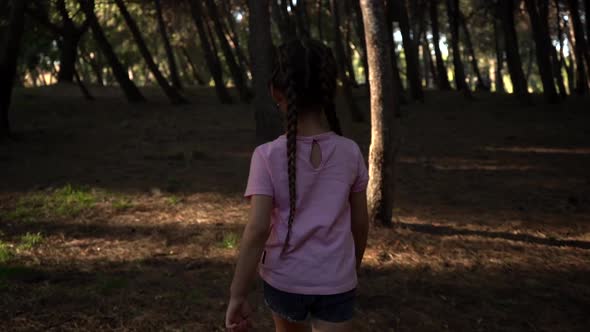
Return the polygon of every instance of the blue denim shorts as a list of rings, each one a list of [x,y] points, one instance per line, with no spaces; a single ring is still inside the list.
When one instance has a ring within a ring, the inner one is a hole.
[[[277,289],[263,281],[265,304],[277,315],[291,322],[304,322],[310,319],[315,319],[334,323],[338,323],[348,321],[353,318],[356,300],[356,289],[347,292],[333,295],[304,295],[285,292]]]

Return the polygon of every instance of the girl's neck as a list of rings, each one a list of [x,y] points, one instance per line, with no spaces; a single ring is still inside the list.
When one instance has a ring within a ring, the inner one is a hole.
[[[307,112],[301,112],[298,116],[298,121],[297,136],[313,136],[325,133],[329,131],[322,123],[322,117],[323,113],[320,111],[311,111]]]

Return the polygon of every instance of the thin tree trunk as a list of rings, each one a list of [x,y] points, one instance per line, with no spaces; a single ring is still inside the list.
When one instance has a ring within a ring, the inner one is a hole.
[[[136,43],[150,71],[153,75],[161,88],[173,104],[185,104],[189,102],[177,92],[168,82],[154,61],[152,55],[148,49],[146,44],[136,23],[128,11],[123,1],[124,0],[115,0],[115,3],[119,9],[126,23],[129,28]]]
[[[431,26],[433,38],[433,42],[436,60],[437,76],[437,81],[439,84],[439,89],[444,90],[449,90],[451,89],[448,77],[447,70],[442,55],[440,48],[439,23],[438,25],[438,0],[430,0],[429,13],[430,11]]]
[[[287,41],[296,36],[296,32],[290,21],[291,20],[288,14],[288,11],[279,5],[278,1],[287,1],[285,0],[270,0],[272,5],[272,12],[273,18],[279,30],[281,37],[283,41]]]
[[[348,10],[345,17],[346,26],[345,33],[346,37],[345,38],[345,45],[344,49],[345,53],[345,62],[348,76],[353,87],[358,88],[359,85],[356,79],[353,62],[353,52],[351,48],[352,42],[351,38],[352,30],[350,27],[351,18]]]
[[[190,0],[191,13],[198,32],[205,59],[212,77],[214,79],[216,91],[218,97],[222,103],[232,103],[232,100],[226,87],[223,80],[222,68],[216,53],[213,52],[212,46],[213,40],[209,40],[204,22],[205,18],[203,14],[201,0]]]
[[[451,35],[451,40],[453,60],[455,76],[455,81],[457,90],[462,91],[468,99],[472,98],[470,89],[466,82],[466,78],[460,51],[459,42],[459,4],[458,0],[447,0],[447,10]]]
[[[425,53],[424,56],[426,60],[425,66],[426,64],[429,67],[424,70],[429,70],[432,81],[434,81],[436,86],[440,86],[440,84],[437,80],[437,74],[436,70],[435,61],[432,57],[432,51],[426,33],[424,33],[424,35],[423,48]]]
[[[481,91],[489,91],[490,87],[485,83],[482,77],[481,72],[479,68],[477,59],[473,45],[470,32],[464,16],[460,10],[458,10],[459,18],[461,25],[462,29],[465,34],[465,38],[466,46],[470,56],[472,68],[475,74],[477,79],[476,90]]]
[[[4,29],[4,38],[0,42],[1,47],[0,50],[0,140],[10,137],[11,133],[11,129],[8,116],[17,70],[19,51],[20,53],[21,38],[24,30],[25,12],[27,1],[21,1],[13,0],[12,6],[7,26]]]
[[[509,71],[514,91],[517,97],[524,101],[525,103],[530,104],[531,100],[528,91],[528,87],[522,67],[522,63],[519,51],[514,19],[514,0],[499,0],[499,5],[498,12],[502,22],[502,26],[504,33],[506,56]]]
[[[214,29],[218,37],[219,42],[231,75],[239,93],[240,99],[244,102],[249,102],[252,98],[252,94],[248,88],[244,74],[245,70],[240,68],[234,56],[232,49],[225,36],[217,7],[214,0],[205,0],[208,10],[209,16],[213,22]]]
[[[267,83],[272,74],[273,53],[273,49],[269,8],[269,0],[248,0],[249,18],[249,48],[251,59],[253,82],[255,93],[253,104],[255,108],[256,135],[258,142],[265,142],[270,141],[279,136],[282,130],[280,123],[279,114],[273,107],[273,103]]]
[[[555,0],[556,16],[555,14],[556,21],[557,35],[559,46],[559,65],[558,69],[561,74],[561,68],[564,68],[566,72],[569,92],[570,94],[573,92],[574,82],[574,75],[572,66],[568,65],[566,61],[566,57],[564,53],[564,38],[563,40],[564,29],[562,25],[563,23],[563,18],[561,15],[559,4],[559,0]],[[572,48],[570,45],[570,51]]]
[[[318,32],[319,40],[323,42],[324,41],[323,24],[322,25],[323,19],[323,11],[324,9],[323,4],[324,0],[318,0],[318,6],[317,4],[318,10],[318,18],[317,16]],[[274,3],[274,0],[270,0],[273,1]]]
[[[162,12],[161,4],[160,0],[154,0],[154,5],[155,5],[159,31],[164,44],[164,48],[166,53],[168,65],[170,73],[170,79],[174,88],[178,90],[182,90],[183,89],[181,81],[179,77],[177,65],[173,50],[171,46]]]
[[[538,8],[539,8],[539,14],[540,18],[541,26],[544,36],[545,44],[548,49],[553,78],[558,88],[559,96],[560,99],[565,99],[567,96],[567,94],[564,83],[564,79],[561,70],[561,66],[557,51],[555,47],[552,42],[552,38],[549,27],[549,0],[540,0]]]
[[[90,101],[95,100],[95,99],[85,85],[81,79],[77,71],[75,70],[74,72],[75,80],[77,84],[85,99]]]
[[[393,35],[393,20],[395,8],[393,5],[393,1],[388,0],[386,4],[386,12],[387,30],[388,28],[387,34],[389,38],[390,49],[392,54],[391,56],[392,62],[392,67],[393,75],[392,80],[394,83],[394,87],[397,91],[400,99],[400,104],[406,104],[407,100],[405,96],[406,94],[402,82],[401,75],[398,64],[398,58],[396,50],[396,46],[395,41]]]
[[[578,0],[568,0],[569,10],[570,14],[569,16],[571,20],[573,28],[575,41],[574,44],[574,50],[576,61],[577,78],[576,83],[576,92],[580,95],[587,95],[589,91],[588,84],[588,78],[590,75],[590,55],[585,40],[583,27],[580,18],[580,14]]]
[[[301,38],[310,38],[309,27],[306,21],[307,14],[306,11],[306,0],[297,0],[297,5],[294,4],[293,0],[289,0],[290,6],[295,13],[295,18],[297,30],[297,35]]]
[[[360,54],[363,65],[365,77],[365,83],[368,84],[369,82],[369,74],[367,58],[366,41],[365,37],[363,19],[359,0],[351,0],[352,2],[355,19],[354,23],[355,30],[360,43],[359,47],[361,51]]]
[[[389,22],[386,21],[385,9],[383,1],[361,0],[361,7],[364,20],[370,77],[371,105],[371,142],[369,159],[368,208],[370,219],[374,224],[388,226],[392,224],[393,199],[395,172],[395,156],[394,149],[397,121],[396,115],[399,111],[399,92],[391,78],[395,77],[392,66],[393,60],[390,39],[387,35]]]
[[[240,68],[247,68],[247,70],[251,71],[251,66],[248,59],[245,54],[240,42],[237,30],[235,19],[231,11],[229,7],[228,9],[229,2],[225,1],[222,2],[229,29],[227,33],[236,51],[237,57],[240,63]]]
[[[345,58],[344,49],[342,43],[342,37],[340,31],[340,17],[338,7],[337,0],[330,0],[332,16],[333,19],[332,30],[333,35],[335,56],[342,85],[343,92],[346,99],[347,105],[352,116],[353,121],[358,122],[363,121],[363,117],[353,97],[350,82],[346,75]]]
[[[549,33],[547,26],[547,22],[542,21],[538,6],[536,0],[525,0],[528,13],[532,28],[533,36],[535,41],[535,45],[537,64],[541,78],[543,87],[543,93],[548,103],[559,103],[559,97],[555,88],[552,66],[550,56],[552,46],[551,45]]]
[[[419,64],[419,59],[417,42],[411,33],[411,29],[406,1],[407,0],[396,0],[399,16],[399,24],[402,35],[406,64],[406,69],[411,98],[415,100],[423,101],[424,97],[420,75]]]
[[[500,30],[498,26],[498,19],[497,15],[493,17],[493,22],[494,36],[496,55],[495,80],[495,88],[496,92],[503,93],[505,92],[505,89],[503,79],[503,71],[502,73],[504,62],[504,52],[501,45],[501,34]]]
[[[588,39],[588,43],[590,43],[590,0],[584,0],[585,12],[586,32],[587,37]],[[590,62],[586,65],[590,66]]]
[[[113,74],[118,82],[127,98],[131,102],[141,102],[145,101],[145,97],[141,93],[137,87],[129,77],[127,71],[118,59],[111,45],[105,35],[99,23],[94,10],[94,0],[78,0],[91,28],[94,38],[106,57],[112,69]]]
[[[205,80],[201,75],[198,70],[189,53],[186,47],[182,47],[181,50],[187,62],[191,69],[192,74],[194,78],[200,86],[206,86],[207,84]]]

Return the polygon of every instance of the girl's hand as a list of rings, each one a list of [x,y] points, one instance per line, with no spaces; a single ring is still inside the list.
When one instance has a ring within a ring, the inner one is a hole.
[[[226,327],[229,332],[237,332],[248,331],[250,327],[252,327],[249,317],[252,311],[250,307],[245,298],[231,298],[227,309],[226,316],[226,322],[225,320]]]

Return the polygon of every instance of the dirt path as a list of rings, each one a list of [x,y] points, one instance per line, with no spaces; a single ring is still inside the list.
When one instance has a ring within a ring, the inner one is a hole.
[[[247,218],[247,206],[241,198],[248,170],[250,154],[255,145],[252,111],[241,105],[221,106],[208,90],[191,91],[192,106],[172,107],[153,93],[149,104],[129,106],[112,90],[97,90],[98,101],[85,103],[73,89],[53,88],[17,91],[14,118],[19,140],[0,147],[0,326],[6,331],[222,331],[225,303],[241,229]],[[429,93],[425,104],[404,107],[401,136],[403,140],[398,166],[394,228],[371,230],[367,263],[362,273],[355,331],[586,331],[590,329],[590,134],[589,100],[571,100],[560,106],[521,108],[508,96],[481,95],[471,104],[454,94]],[[343,113],[344,131],[368,151],[369,131],[367,124],[353,124]],[[270,331],[272,325],[258,291],[251,300],[257,305],[257,330]],[[367,111],[367,96],[356,96]]]

